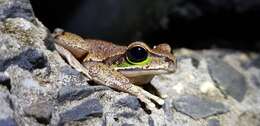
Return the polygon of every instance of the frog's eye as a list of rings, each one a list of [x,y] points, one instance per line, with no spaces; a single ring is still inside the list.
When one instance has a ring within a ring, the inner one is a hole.
[[[146,49],[140,46],[135,46],[127,50],[126,57],[127,61],[130,63],[134,64],[141,63],[141,62],[146,60],[148,56],[148,53]]]

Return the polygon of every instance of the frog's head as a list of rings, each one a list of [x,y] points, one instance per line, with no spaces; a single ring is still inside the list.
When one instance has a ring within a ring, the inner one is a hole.
[[[151,48],[144,43],[142,42],[135,42],[131,44],[127,47],[127,48],[123,55],[115,62],[114,61],[113,65],[117,71],[121,72],[123,74],[135,83],[146,83],[151,80],[151,79],[154,75],[167,73],[171,73],[175,72],[176,68],[176,60],[175,56],[171,52],[171,47],[167,44],[160,44]]]

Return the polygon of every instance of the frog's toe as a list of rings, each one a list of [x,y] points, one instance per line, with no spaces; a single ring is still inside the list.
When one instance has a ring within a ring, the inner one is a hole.
[[[144,96],[140,95],[138,96],[137,96],[142,102],[146,104],[148,108],[155,108],[156,107],[154,103],[152,102],[147,98]]]
[[[163,105],[164,104],[164,100],[156,96],[151,94],[150,96],[149,94],[149,98],[153,100],[160,105]]]
[[[142,89],[142,94],[146,96],[148,98],[153,100],[160,105],[163,105],[164,104],[164,100],[159,97],[152,94]]]
[[[156,101],[159,105],[163,105],[164,104],[164,100],[162,99],[157,99]]]

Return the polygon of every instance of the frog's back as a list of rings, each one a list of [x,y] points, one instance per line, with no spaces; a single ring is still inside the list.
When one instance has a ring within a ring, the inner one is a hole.
[[[84,60],[85,61],[103,61],[108,58],[110,58],[114,56],[124,54],[127,48],[126,46],[122,46],[114,44],[113,43],[101,40],[91,39],[85,39],[86,44],[88,48],[89,53]]]
[[[127,47],[123,46],[116,45],[110,42],[105,41],[101,40],[91,39],[84,39],[81,37],[75,34],[67,32],[60,31],[56,31],[58,32],[53,33],[53,35],[55,39],[56,44],[58,44],[70,51],[75,57],[77,59],[80,61],[102,61],[113,56],[123,54],[126,50]]]

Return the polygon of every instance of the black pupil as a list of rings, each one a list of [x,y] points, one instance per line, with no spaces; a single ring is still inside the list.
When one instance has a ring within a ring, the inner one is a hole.
[[[127,53],[127,58],[132,62],[141,62],[145,60],[147,58],[148,54],[146,50],[144,48],[137,46],[138,47],[134,47],[128,50]]]

